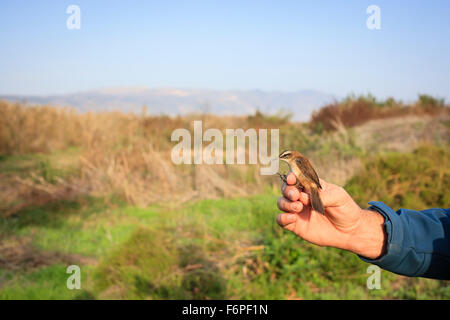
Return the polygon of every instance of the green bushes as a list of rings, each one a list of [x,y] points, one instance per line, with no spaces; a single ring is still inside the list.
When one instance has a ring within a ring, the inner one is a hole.
[[[131,235],[130,239],[117,248],[106,258],[95,272],[96,288],[98,292],[106,291],[106,297],[108,297],[108,291],[115,290],[128,298],[173,299],[225,299],[225,282],[215,264],[207,256],[201,247],[192,242],[192,239],[175,239],[172,235],[178,231],[171,228],[163,228],[148,229],[140,228]]]
[[[433,207],[450,207],[450,196],[448,192],[450,188],[450,152],[448,148],[425,145],[408,154],[394,154],[379,155],[366,161],[361,173],[352,178],[346,186],[347,190],[361,206],[367,206],[367,202],[373,200],[382,201],[395,208],[403,207],[418,210]]]

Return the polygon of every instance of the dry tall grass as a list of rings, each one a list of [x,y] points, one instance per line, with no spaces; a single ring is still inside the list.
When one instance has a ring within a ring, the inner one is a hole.
[[[46,106],[30,106],[0,101],[0,156],[5,159],[13,155],[36,154],[51,155],[58,152],[63,154],[57,161],[49,161],[19,172],[0,172],[0,209],[6,215],[10,215],[30,205],[42,205],[49,202],[75,198],[81,195],[107,196],[114,195],[132,204],[141,205],[167,200],[181,202],[193,199],[250,195],[268,187],[278,189],[280,182],[277,177],[260,176],[258,165],[174,165],[170,158],[171,150],[174,145],[170,140],[171,134],[176,128],[188,128],[192,133],[194,120],[202,120],[204,129],[217,128],[223,131],[227,128],[280,128],[280,149],[297,149],[312,159],[321,177],[334,183],[343,184],[361,167],[360,156],[378,146],[377,152],[389,141],[380,141],[376,133],[390,124],[384,119],[382,124],[368,124],[369,131],[359,127],[356,135],[344,125],[338,126],[339,130],[333,133],[320,134],[309,128],[307,124],[291,123],[286,115],[266,116],[260,113],[247,117],[223,117],[201,114],[180,117],[150,116],[144,114],[125,114],[118,112],[96,113],[78,113],[73,110]],[[406,129],[399,133],[396,141],[401,141],[405,135],[416,137],[413,144],[418,144],[423,140],[433,140],[437,136],[448,142],[448,128],[442,119],[430,117],[428,121],[420,118],[411,122]],[[53,169],[63,161],[76,169],[68,176]],[[426,122],[417,129],[418,121]],[[385,139],[393,142],[392,136]]]
[[[64,178],[58,176],[50,182],[41,176],[41,172],[31,171],[24,176],[0,173],[2,177],[0,201],[0,207],[9,215],[29,205],[36,204],[41,205],[56,199],[71,199],[81,194],[91,194],[96,196],[115,195],[132,204],[143,205],[176,197],[177,202],[198,198],[219,197],[250,194],[261,190],[256,182],[260,181],[258,170],[256,166],[186,165],[174,165],[171,160],[171,150],[174,144],[170,139],[172,132],[178,128],[188,128],[192,133],[194,120],[203,120],[204,129],[248,128],[253,123],[245,117],[221,117],[210,115],[192,115],[183,117],[153,116],[125,114],[118,112],[96,113],[78,113],[73,110],[44,106],[30,106],[0,101],[0,155],[6,156],[28,154],[51,154],[57,151],[62,152],[70,148],[78,150],[75,154],[70,152],[67,157],[75,157],[78,168],[77,174]]]

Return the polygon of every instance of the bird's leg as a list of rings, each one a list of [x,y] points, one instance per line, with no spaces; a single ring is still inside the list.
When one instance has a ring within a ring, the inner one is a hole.
[[[287,175],[283,174],[277,173],[282,181],[286,184],[287,184]]]

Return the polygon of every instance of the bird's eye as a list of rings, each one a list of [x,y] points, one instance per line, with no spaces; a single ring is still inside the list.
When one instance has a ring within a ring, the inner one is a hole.
[[[281,152],[280,158],[287,158],[290,154],[290,152],[283,152],[282,154]]]

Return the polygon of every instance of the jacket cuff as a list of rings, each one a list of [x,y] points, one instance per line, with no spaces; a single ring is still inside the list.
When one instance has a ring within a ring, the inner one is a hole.
[[[386,253],[382,256],[376,259],[369,259],[358,255],[360,259],[368,263],[374,264],[384,269],[391,270],[396,268],[401,262],[398,258],[402,256],[402,246],[404,239],[404,234],[399,215],[391,208],[382,202],[376,201],[371,201],[370,204],[369,210],[373,210],[379,212],[385,219],[384,225],[387,235]]]

